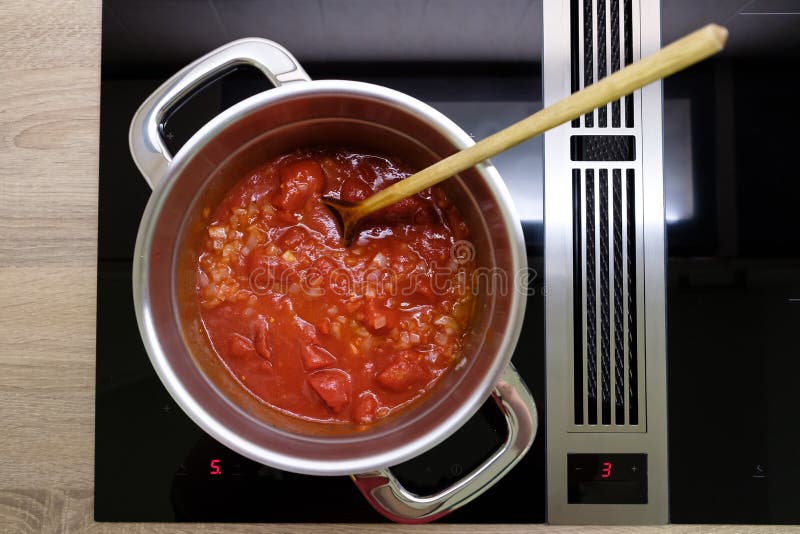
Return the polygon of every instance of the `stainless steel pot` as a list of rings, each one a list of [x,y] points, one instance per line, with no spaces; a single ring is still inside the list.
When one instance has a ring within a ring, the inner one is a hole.
[[[174,399],[197,424],[223,444],[253,460],[288,471],[318,475],[351,475],[368,500],[387,517],[401,522],[425,522],[441,516],[475,498],[512,468],[526,453],[536,435],[537,417],[533,399],[510,362],[524,316],[525,292],[521,285],[527,265],[520,225],[508,191],[494,167],[488,161],[444,183],[444,187],[459,206],[472,231],[471,245],[481,277],[475,317],[466,339],[463,362],[452,370],[424,402],[367,430],[348,433],[291,419],[264,406],[237,385],[224,369],[205,338],[194,297],[195,267],[203,223],[200,216],[203,207],[215,204],[244,173],[273,156],[305,145],[353,145],[397,155],[421,168],[474,142],[451,120],[420,101],[388,88],[351,81],[311,81],[292,55],[280,45],[263,39],[242,39],[219,48],[184,68],[155,91],[136,112],[130,130],[130,148],[134,160],[153,190],[139,228],[133,266],[133,288],[136,313],[142,338],[155,370]],[[491,394],[508,423],[508,439],[494,455],[452,487],[432,496],[415,496],[402,487],[388,469],[437,445],[467,421]],[[166,111],[186,95],[219,74],[241,63],[259,68],[277,87],[255,95],[221,113],[197,132],[174,157],[167,152],[158,130]]]

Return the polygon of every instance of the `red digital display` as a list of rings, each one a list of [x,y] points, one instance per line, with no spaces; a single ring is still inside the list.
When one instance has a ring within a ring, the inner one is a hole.
[[[210,475],[221,475],[222,471],[220,467],[220,460],[215,458],[210,461]]]
[[[571,504],[644,504],[648,503],[647,486],[647,455],[635,453],[569,453],[567,457],[568,479],[568,489],[567,502]]]
[[[610,477],[612,473],[613,464],[607,461],[602,463],[602,469],[601,478],[606,479]]]

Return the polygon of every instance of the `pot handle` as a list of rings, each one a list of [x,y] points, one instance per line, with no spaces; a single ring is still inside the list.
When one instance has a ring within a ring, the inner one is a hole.
[[[151,188],[155,188],[165,174],[173,159],[164,144],[160,134],[160,124],[167,110],[200,85],[236,65],[250,65],[258,69],[276,86],[298,81],[310,81],[309,77],[291,53],[277,43],[261,38],[245,38],[223,45],[185,67],[165,82],[145,100],[134,115],[129,132],[129,146],[134,161]]]
[[[388,468],[351,476],[354,483],[373,507],[380,513],[392,521],[402,523],[427,523],[443,516],[473,500],[496,483],[521,460],[532,444],[537,430],[537,411],[533,397],[513,366],[509,364],[501,378],[496,384],[492,394],[504,416],[508,427],[508,436],[501,448],[472,472],[451,486],[435,494],[427,496],[416,495],[406,490]]]

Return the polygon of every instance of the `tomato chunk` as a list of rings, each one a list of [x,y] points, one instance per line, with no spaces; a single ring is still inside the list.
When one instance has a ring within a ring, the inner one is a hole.
[[[252,341],[244,336],[239,334],[231,334],[230,350],[232,354],[237,357],[242,358],[253,355],[256,351]]]
[[[356,202],[364,199],[373,194],[372,189],[359,177],[354,177],[345,181],[342,186],[340,196],[341,200],[349,202]]]
[[[294,316],[294,322],[301,340],[307,343],[315,342],[317,338],[317,332],[316,327],[298,316]]]
[[[249,279],[257,291],[263,291],[275,287],[279,287],[283,288],[299,279],[299,275],[292,262],[287,261],[283,256],[278,256],[269,247],[263,246],[257,246],[250,254],[248,259],[249,267]],[[290,260],[292,256],[287,256]]]
[[[405,198],[390,206],[384,209],[382,216],[387,220],[394,222],[401,222],[415,224],[428,224],[432,222],[436,219],[436,214],[427,201],[426,201],[418,195]]]
[[[331,323],[330,319],[326,317],[319,321],[316,325],[317,330],[322,333],[326,335],[330,333],[331,327]]]
[[[398,392],[409,390],[423,378],[424,374],[420,364],[405,357],[400,357],[382,371],[377,377],[378,384],[391,391]]]
[[[375,395],[370,392],[366,392],[359,397],[353,407],[353,420],[358,424],[369,424],[374,422],[378,403]]]
[[[309,371],[320,369],[331,365],[336,362],[336,358],[331,353],[321,346],[314,344],[304,346],[301,350],[301,356],[304,368]]]
[[[268,326],[266,321],[262,318],[256,321],[255,330],[256,328],[255,342],[254,344],[256,352],[266,360],[271,360],[272,356],[268,341]]]
[[[322,169],[316,161],[310,159],[296,162],[286,166],[281,172],[281,182],[279,190],[273,199],[273,205],[279,209],[291,212],[300,211],[314,194],[319,194],[324,187],[324,175]]]
[[[294,226],[284,230],[278,241],[284,250],[290,250],[294,251],[313,248],[313,243],[309,239],[309,232],[300,226]]]
[[[317,394],[334,413],[338,413],[348,405],[350,400],[349,385],[349,376],[343,371],[336,369],[324,370],[317,371],[308,376],[308,383]]]

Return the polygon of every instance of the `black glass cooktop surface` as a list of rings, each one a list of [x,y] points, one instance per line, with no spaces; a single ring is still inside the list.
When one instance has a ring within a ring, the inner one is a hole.
[[[678,523],[800,523],[800,464],[798,456],[797,378],[800,374],[800,346],[797,331],[800,320],[800,236],[796,205],[800,196],[793,119],[783,111],[800,81],[797,54],[783,58],[724,58],[694,68],[665,83],[665,141],[668,245],[667,316],[670,506],[671,521]]]
[[[137,107],[160,83],[193,59],[230,40],[251,35],[273,38],[294,52],[312,78],[358,79],[395,88],[434,105],[476,137],[483,137],[541,107],[539,2],[509,1],[492,18],[495,32],[483,33],[467,18],[455,26],[470,38],[423,47],[398,29],[412,21],[423,33],[452,16],[442,11],[449,2],[386,2],[394,8],[380,15],[366,9],[375,2],[104,1],[100,154],[95,481],[95,518],[100,521],[385,522],[365,501],[348,477],[308,477],[280,471],[249,461],[214,441],[183,414],[158,380],[140,341],[131,294],[131,259],[138,224],[150,191],[128,154],[128,124]],[[800,523],[800,464],[797,460],[799,433],[796,394],[800,362],[796,329],[800,321],[800,235],[796,207],[800,194],[794,135],[796,119],[786,112],[800,81],[796,47],[787,47],[779,58],[759,56],[742,47],[664,82],[664,163],[667,239],[667,313],[670,517],[675,523]],[[532,140],[493,160],[510,189],[522,221],[529,263],[536,272],[522,334],[513,361],[537,400],[541,426],[531,451],[506,477],[479,498],[439,521],[473,523],[535,523],[545,521],[544,414],[544,308],[541,140]],[[504,437],[496,409],[491,402],[445,444],[394,470],[410,490],[431,492],[459,478],[484,459]],[[198,94],[167,119],[164,141],[173,152],[212,115],[269,85],[248,69],[238,69]],[[677,14],[662,12],[665,36],[676,27]],[[350,4],[366,10],[359,19],[346,9]],[[401,24],[381,26],[387,16]],[[347,35],[355,20],[361,31]],[[474,8],[495,4],[473,1]],[[303,24],[290,23],[303,15]]]
[[[376,522],[387,521],[370,507],[348,477],[318,477],[293,474],[257,464],[218,443],[198,427],[178,408],[155,374],[140,339],[133,308],[131,282],[131,260],[139,219],[151,192],[129,156],[127,135],[130,120],[139,105],[154,89],[187,62],[209,50],[197,48],[177,58],[174,49],[150,56],[143,54],[131,59],[124,45],[138,39],[131,30],[142,27],[122,2],[104,3],[101,120],[97,344],[95,519],[101,521],[317,522]],[[336,78],[366,81],[398,89],[436,106],[476,136],[483,136],[536,110],[541,97],[538,63],[488,60],[479,62],[313,61],[303,63],[311,78]],[[459,479],[488,457],[505,438],[504,422],[492,400],[469,423],[436,449],[393,469],[409,489],[421,494],[434,492]],[[544,521],[544,425],[542,419],[534,447],[515,469],[493,488],[467,506],[440,520],[444,522],[536,523]],[[189,99],[165,119],[162,139],[173,153],[207,120],[241,99],[271,87],[253,68],[236,68]],[[495,162],[526,193],[524,228],[531,266],[541,272],[542,256],[541,196],[541,141],[536,141]],[[543,287],[534,279],[534,294],[529,297],[525,329],[513,362],[540,403],[544,390]],[[293,42],[281,42],[291,50]]]

